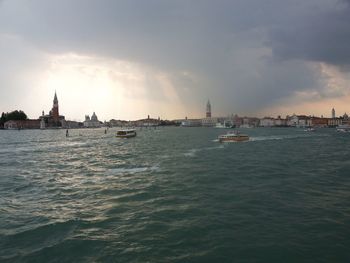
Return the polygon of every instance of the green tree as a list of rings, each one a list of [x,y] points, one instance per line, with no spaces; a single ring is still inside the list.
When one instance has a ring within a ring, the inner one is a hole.
[[[9,113],[8,112],[6,117],[7,121],[10,120],[25,120],[27,119],[27,115],[24,112],[20,110],[16,110],[14,111],[13,111]]]
[[[0,122],[1,123],[3,124],[4,123],[7,121],[12,120],[27,120],[28,118],[26,114],[21,110],[16,110],[9,113],[8,112],[6,113],[3,112],[1,115]]]

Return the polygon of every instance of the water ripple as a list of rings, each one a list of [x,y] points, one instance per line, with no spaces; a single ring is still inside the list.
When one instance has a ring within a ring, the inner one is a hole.
[[[115,129],[110,129],[106,135],[103,129],[87,130],[71,130],[70,137],[66,138],[63,130],[27,131],[0,131],[0,261],[7,262],[246,262],[347,262],[350,257],[348,250],[350,231],[349,219],[350,155],[348,149],[350,138],[331,129],[322,129],[312,133],[305,133],[295,129],[251,129],[247,131],[252,139],[249,143],[221,144],[215,140],[221,131],[215,129],[187,128],[169,128],[140,130],[136,138],[129,140],[120,140],[114,136]]]

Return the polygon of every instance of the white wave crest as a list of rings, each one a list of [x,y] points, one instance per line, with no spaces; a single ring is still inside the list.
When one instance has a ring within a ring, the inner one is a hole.
[[[154,166],[150,167],[142,167],[124,168],[114,168],[107,171],[108,174],[117,175],[129,174],[133,174],[145,172],[149,172],[159,170],[159,167],[157,166]]]
[[[197,148],[193,148],[188,151],[189,152],[184,153],[184,156],[191,157],[197,156],[196,155],[197,153],[203,151],[215,150],[219,149],[223,149],[224,147],[224,145],[221,145],[212,147]]]

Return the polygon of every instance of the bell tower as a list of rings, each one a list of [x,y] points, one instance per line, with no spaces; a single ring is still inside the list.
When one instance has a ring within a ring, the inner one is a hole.
[[[53,103],[52,113],[52,117],[54,120],[54,121],[58,122],[59,120],[59,108],[57,96],[56,91],[55,92]]]
[[[208,100],[206,108],[206,116],[207,118],[211,118],[211,105],[209,100]]]

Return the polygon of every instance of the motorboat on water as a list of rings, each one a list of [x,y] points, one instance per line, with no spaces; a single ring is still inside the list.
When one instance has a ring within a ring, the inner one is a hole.
[[[136,135],[136,130],[134,129],[120,129],[122,130],[118,130],[116,134],[116,137],[123,138],[128,138],[135,137]]]
[[[311,127],[308,128],[303,131],[310,132],[315,132],[315,129]]]
[[[223,135],[219,135],[218,139],[220,143],[221,142],[236,142],[249,141],[249,136],[245,134],[241,134],[239,131],[236,131],[232,132],[228,132],[228,133]]]

